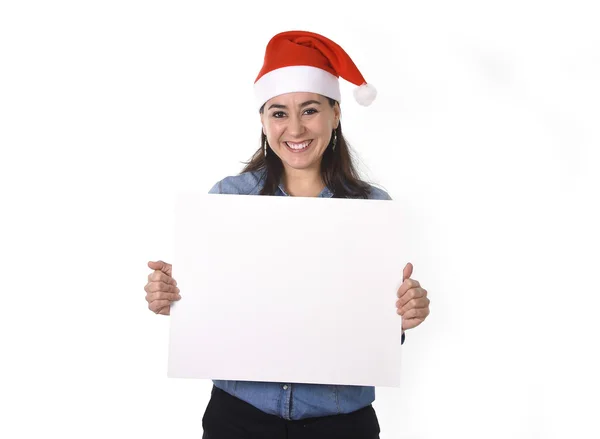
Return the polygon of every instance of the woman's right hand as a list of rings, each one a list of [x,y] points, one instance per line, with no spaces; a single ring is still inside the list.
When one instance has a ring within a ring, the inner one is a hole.
[[[172,265],[162,261],[149,261],[148,265],[153,271],[148,277],[148,282],[144,288],[146,292],[146,300],[148,303],[148,308],[156,314],[170,315],[170,306],[173,301],[177,301],[181,299],[179,287],[177,289],[177,282],[172,277]]]

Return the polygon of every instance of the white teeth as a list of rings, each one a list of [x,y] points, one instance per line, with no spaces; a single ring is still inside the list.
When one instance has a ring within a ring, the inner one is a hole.
[[[287,146],[295,150],[300,150],[306,148],[310,143],[310,141],[306,141],[302,143],[296,143],[286,142]]]

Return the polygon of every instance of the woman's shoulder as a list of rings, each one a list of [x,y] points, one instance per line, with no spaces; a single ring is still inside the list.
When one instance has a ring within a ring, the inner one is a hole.
[[[253,195],[258,195],[264,184],[264,171],[253,171],[249,172],[244,172],[237,175],[228,176],[215,183],[208,193],[214,194],[230,194]],[[365,182],[364,183],[368,188],[368,199],[379,200],[393,200],[385,190]]]
[[[369,188],[369,194],[368,198],[370,199],[377,200],[392,200],[391,196],[386,191],[371,184],[367,184]]]
[[[264,172],[258,171],[252,171],[226,177],[214,184],[208,193],[217,194],[230,194],[253,195],[257,195],[262,188]]]

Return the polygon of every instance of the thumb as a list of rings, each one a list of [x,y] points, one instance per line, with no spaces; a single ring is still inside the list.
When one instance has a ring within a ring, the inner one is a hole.
[[[159,260],[160,261],[149,261],[148,263],[148,267],[154,270],[158,270],[163,272],[169,276],[171,276],[172,270],[172,265],[163,261]]]
[[[403,271],[403,281],[411,277],[413,271],[413,267],[412,263],[408,262]]]

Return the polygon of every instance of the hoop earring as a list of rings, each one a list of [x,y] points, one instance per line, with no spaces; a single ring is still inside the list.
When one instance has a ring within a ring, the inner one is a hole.
[[[332,150],[335,151],[337,140],[337,134],[335,130],[334,129],[333,136],[334,134],[333,142],[333,146]]]
[[[267,139],[265,136],[264,143],[264,156],[266,159],[267,155]]]

